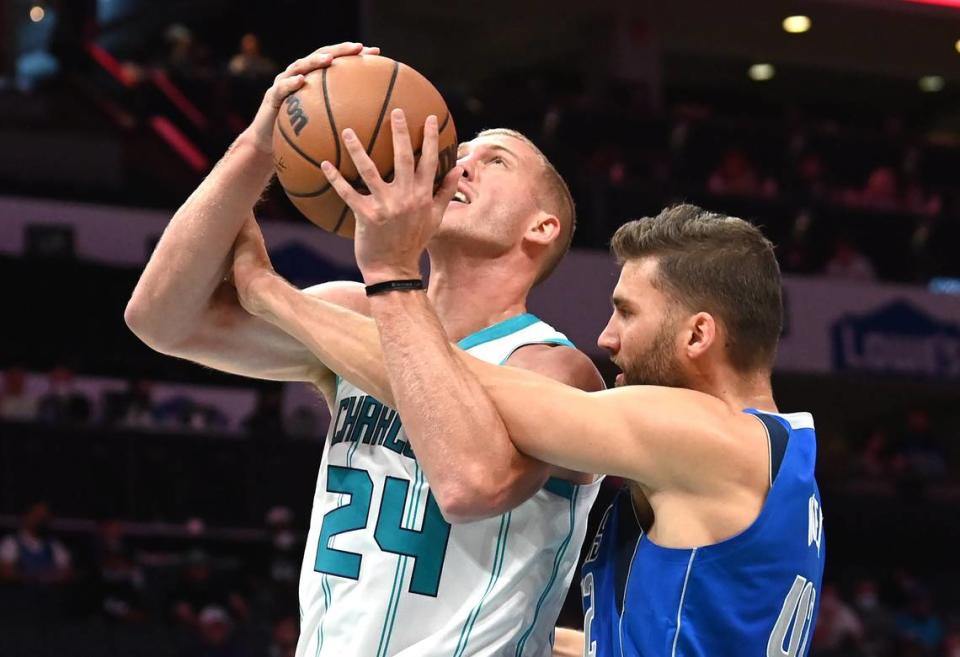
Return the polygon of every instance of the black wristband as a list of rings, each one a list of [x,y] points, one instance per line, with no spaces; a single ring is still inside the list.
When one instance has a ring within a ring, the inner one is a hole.
[[[402,291],[423,290],[425,287],[421,279],[403,279],[399,280],[393,280],[385,281],[365,286],[365,292],[368,297],[391,291]]]

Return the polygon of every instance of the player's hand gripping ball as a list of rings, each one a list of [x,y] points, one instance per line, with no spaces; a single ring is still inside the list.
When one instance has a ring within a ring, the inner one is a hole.
[[[407,65],[382,56],[359,55],[336,58],[330,66],[314,71],[306,76],[303,86],[284,101],[274,128],[273,143],[275,168],[281,184],[294,205],[312,222],[324,229],[345,237],[353,237],[355,229],[355,217],[329,183],[319,167],[323,160],[330,161],[356,189],[365,191],[353,163],[342,142],[342,130],[352,128],[385,181],[391,180],[394,159],[390,115],[394,108],[404,109],[415,155],[419,159],[425,120],[431,113],[438,118],[439,158],[435,181],[438,185],[456,162],[457,136],[453,120],[441,95],[425,77]]]

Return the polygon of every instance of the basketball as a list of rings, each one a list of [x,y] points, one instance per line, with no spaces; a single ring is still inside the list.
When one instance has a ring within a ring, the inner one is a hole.
[[[273,141],[275,170],[288,197],[303,215],[320,228],[351,239],[355,230],[355,217],[328,182],[320,167],[322,161],[329,160],[357,189],[364,188],[340,135],[345,128],[353,129],[385,180],[391,180],[394,160],[389,113],[396,108],[404,109],[415,155],[419,159],[426,117],[432,114],[437,116],[439,161],[437,176],[438,183],[456,162],[457,138],[454,122],[440,93],[425,77],[409,66],[383,56],[360,55],[336,58],[330,66],[308,74],[302,87],[284,101],[274,128]]]

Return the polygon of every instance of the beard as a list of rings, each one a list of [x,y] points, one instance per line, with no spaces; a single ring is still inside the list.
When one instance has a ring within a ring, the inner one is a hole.
[[[675,349],[675,328],[673,319],[668,317],[663,320],[651,344],[641,353],[624,361],[622,367],[624,385],[650,385],[670,387],[686,387],[686,378]]]

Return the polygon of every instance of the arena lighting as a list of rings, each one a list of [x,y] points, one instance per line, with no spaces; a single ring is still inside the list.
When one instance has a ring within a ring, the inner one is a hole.
[[[748,70],[748,76],[755,81],[767,81],[773,78],[775,74],[775,69],[773,65],[768,63],[758,63],[751,66]]]
[[[787,33],[796,34],[804,33],[810,30],[812,24],[810,18],[804,15],[793,15],[785,18],[782,23],[783,28]]]
[[[45,11],[40,5],[36,5],[30,8],[29,14],[31,21],[37,23],[43,20],[45,16]]]
[[[960,9],[960,0],[906,0],[906,2],[916,4],[921,4],[939,6]]]
[[[955,43],[955,48],[958,53],[960,53],[960,39],[958,39]]]
[[[918,81],[918,85],[921,90],[925,92],[939,92],[944,88],[945,82],[943,77],[936,75],[922,76]]]

